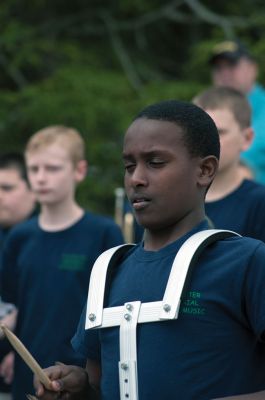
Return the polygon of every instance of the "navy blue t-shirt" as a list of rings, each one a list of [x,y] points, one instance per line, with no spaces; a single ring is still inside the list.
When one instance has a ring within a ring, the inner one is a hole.
[[[263,342],[263,335],[265,328],[265,243],[249,238],[233,237],[212,244],[203,251],[193,270],[191,280],[183,296],[178,320],[139,324],[137,328],[137,351],[139,394],[139,400],[171,400],[177,398],[183,400],[205,400],[232,395],[254,392],[265,389],[265,346]],[[205,225],[201,225],[180,239],[158,251],[145,251],[141,245],[136,246],[119,266],[112,282],[107,302],[107,306],[117,306],[129,301],[149,302],[162,300],[173,260],[180,247],[187,238],[198,230],[205,229]],[[72,341],[74,348],[85,357],[100,361],[102,368],[102,400],[119,400],[118,360],[119,362],[119,327],[85,331],[85,310],[80,321],[78,330]]]
[[[2,339],[0,342],[0,363],[4,357],[10,352],[11,348],[11,347],[7,339]],[[0,227],[0,267],[1,269],[2,261],[2,252],[4,241],[9,230],[9,229],[4,228]],[[7,393],[11,392],[10,385],[5,384],[3,378],[0,377],[0,393]]]
[[[212,222],[215,228],[227,229],[235,231],[244,236],[248,236],[265,242],[265,186],[249,180],[244,180],[240,187],[220,200],[206,202],[205,207],[206,213]]]
[[[19,309],[16,333],[37,360],[42,367],[47,367],[59,361],[69,364],[84,365],[84,359],[76,354],[73,350],[70,342],[79,320],[81,312],[86,300],[89,279],[92,266],[98,256],[104,251],[123,242],[120,229],[111,219],[94,215],[86,212],[83,217],[73,225],[65,230],[54,232],[48,232],[40,229],[37,217],[21,224],[13,229],[5,243],[3,254],[2,283],[2,297],[4,301],[14,303]],[[24,398],[26,393],[33,393],[33,375],[29,368],[18,356],[16,360],[13,390],[14,400],[20,400]]]

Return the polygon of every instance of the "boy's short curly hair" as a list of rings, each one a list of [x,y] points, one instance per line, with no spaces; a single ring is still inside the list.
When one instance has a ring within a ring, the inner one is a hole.
[[[192,157],[205,157],[209,155],[213,155],[219,159],[220,155],[220,148],[219,135],[215,124],[211,117],[199,107],[189,102],[174,100],[167,100],[148,106],[137,115],[134,120],[141,118],[172,122],[182,129],[182,133],[183,141],[189,152]]]

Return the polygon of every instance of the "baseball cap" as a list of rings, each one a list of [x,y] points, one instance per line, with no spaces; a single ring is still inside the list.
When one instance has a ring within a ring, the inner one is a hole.
[[[241,58],[247,58],[253,60],[253,58],[249,52],[243,44],[237,41],[224,41],[217,44],[213,47],[209,61],[210,64],[213,65],[218,61],[222,59],[224,59],[231,62],[232,63],[236,64]]]

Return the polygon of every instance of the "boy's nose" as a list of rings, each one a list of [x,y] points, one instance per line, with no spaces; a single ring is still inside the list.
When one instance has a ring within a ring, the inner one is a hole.
[[[143,167],[137,166],[134,170],[131,176],[130,177],[131,183],[133,186],[137,186],[141,185],[146,186],[147,182],[147,176],[145,171]]]
[[[38,169],[38,170],[36,174],[36,179],[40,181],[45,180],[46,176],[46,173],[44,169],[42,168]]]
[[[6,191],[0,187],[0,199],[1,201],[5,199],[7,196],[6,195]]]

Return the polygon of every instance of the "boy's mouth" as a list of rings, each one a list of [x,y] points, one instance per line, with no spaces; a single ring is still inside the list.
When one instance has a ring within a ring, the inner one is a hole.
[[[37,194],[44,195],[50,193],[51,190],[47,189],[39,189],[41,190],[37,190]]]
[[[132,199],[132,207],[137,211],[143,209],[149,205],[150,201],[151,200],[145,197],[134,197],[136,198]]]

